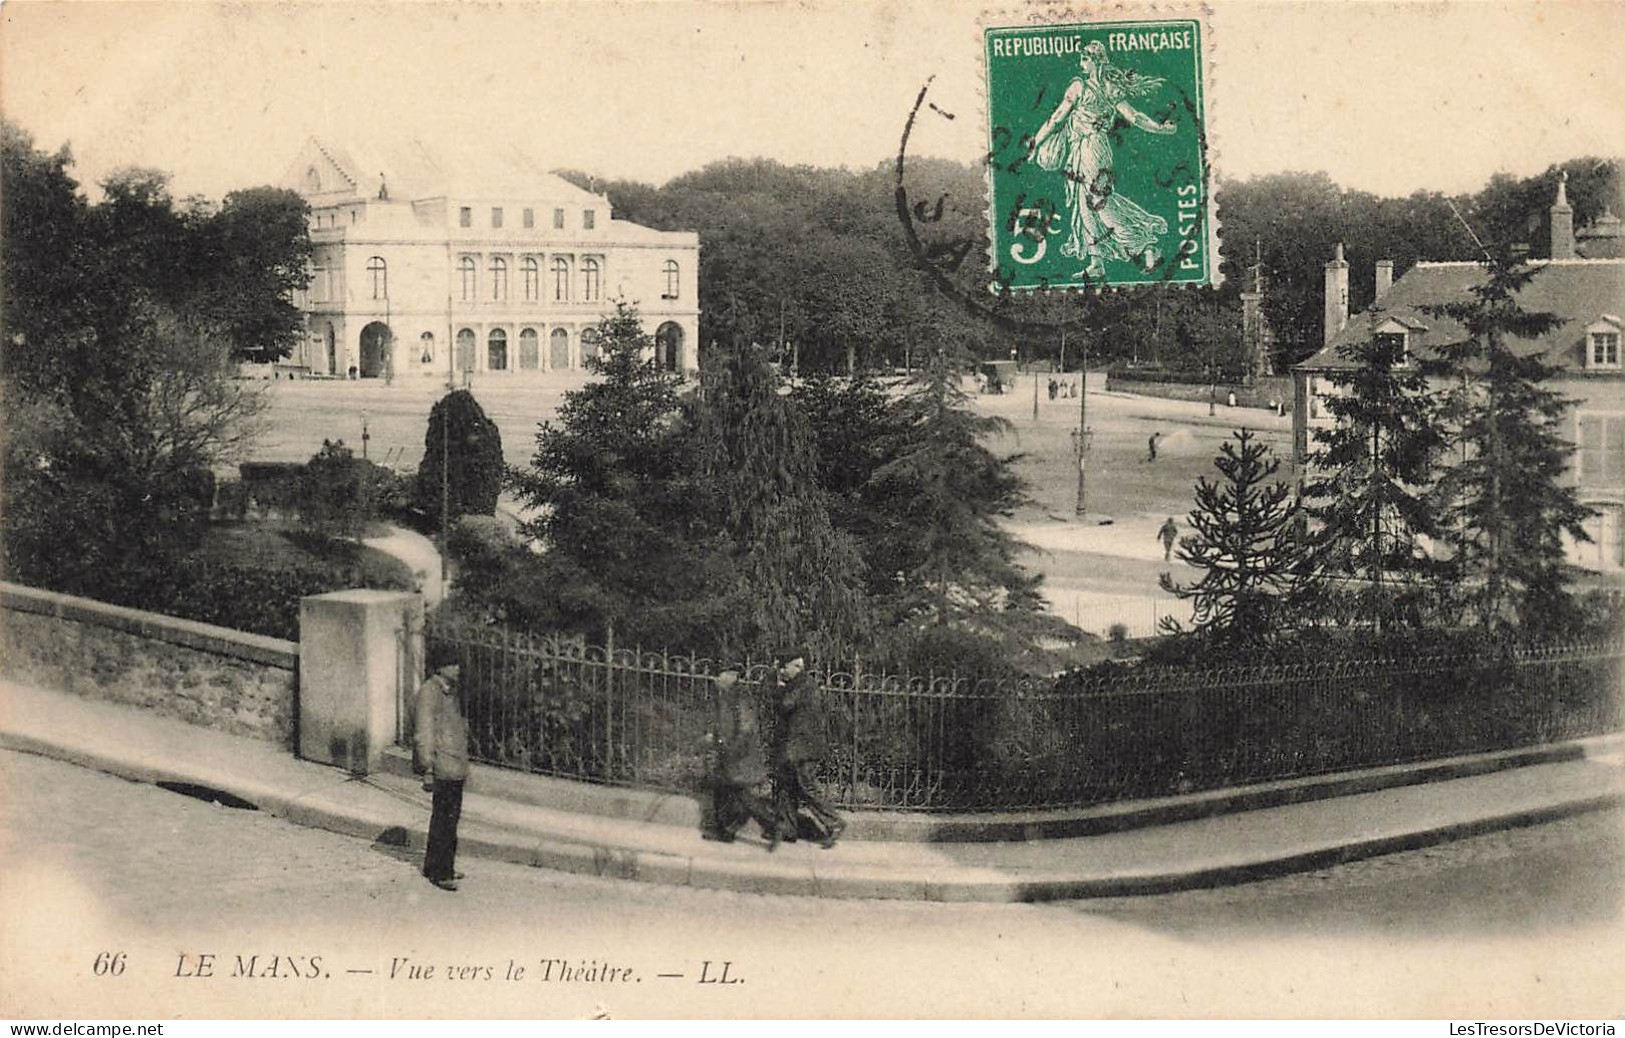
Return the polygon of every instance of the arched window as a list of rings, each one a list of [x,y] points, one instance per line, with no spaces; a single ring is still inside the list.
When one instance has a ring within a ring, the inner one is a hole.
[[[498,371],[507,370],[507,334],[502,328],[492,329],[488,336],[488,370]]]
[[[474,259],[470,256],[463,256],[460,260],[458,265],[461,283],[461,300],[470,301],[475,298],[476,289],[477,267]]]
[[[664,263],[665,290],[661,298],[669,300],[676,300],[679,296],[679,264],[674,260],[669,260]]]
[[[587,328],[582,331],[580,337],[580,343],[581,359],[584,365],[588,360],[599,356],[599,331],[595,328]]]
[[[601,290],[601,266],[597,258],[584,258],[582,266],[583,276],[583,301],[594,302],[600,300]]]
[[[519,365],[522,370],[536,370],[539,366],[539,337],[535,328],[523,328],[520,333],[520,358]]]
[[[373,256],[368,259],[366,266],[371,284],[372,298],[376,300],[388,298],[387,265],[384,259],[378,256]]]
[[[499,301],[507,299],[508,290],[508,266],[506,260],[501,257],[492,257],[489,266],[491,275],[492,293],[492,299]]]
[[[435,338],[432,332],[424,332],[420,337],[421,352],[419,361],[424,364],[430,364],[434,362],[435,348]]]
[[[566,301],[570,298],[569,289],[570,265],[569,260],[564,257],[556,257],[552,262],[552,269],[554,284],[554,300],[559,302]]]
[[[522,268],[524,300],[528,302],[533,302],[539,300],[539,265],[536,257],[528,256],[522,260]]]
[[[555,370],[564,370],[570,368],[569,345],[569,334],[564,328],[555,328],[550,334],[549,368]]]
[[[322,182],[320,174],[316,167],[308,167],[305,173],[305,187],[307,192],[313,194],[322,192]]]
[[[468,328],[463,328],[458,331],[456,338],[455,362],[458,370],[470,371],[474,369],[476,338],[474,331]]]

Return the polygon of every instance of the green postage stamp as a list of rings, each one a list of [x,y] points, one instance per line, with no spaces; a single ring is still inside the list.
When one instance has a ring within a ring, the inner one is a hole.
[[[1168,284],[1215,285],[1219,278],[1206,119],[1206,23],[1199,17],[1157,16],[1141,20],[1109,20],[985,27],[983,35],[988,121],[988,193],[993,291]]]

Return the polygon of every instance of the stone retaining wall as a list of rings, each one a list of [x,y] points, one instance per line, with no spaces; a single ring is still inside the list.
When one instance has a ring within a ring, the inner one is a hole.
[[[0,672],[19,682],[143,708],[207,728],[264,739],[292,749],[296,746],[297,686],[300,647],[296,643],[0,582]]]

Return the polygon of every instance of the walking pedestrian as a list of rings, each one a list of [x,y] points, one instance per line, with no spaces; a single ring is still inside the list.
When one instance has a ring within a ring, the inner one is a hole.
[[[414,724],[414,772],[431,777],[433,796],[423,875],[440,890],[455,891],[463,874],[455,870],[457,833],[468,770],[468,727],[463,705],[457,650],[438,644],[430,649],[429,665],[433,672],[418,688]]]
[[[817,791],[817,771],[828,750],[819,687],[807,669],[807,653],[795,649],[784,656],[774,684],[776,717],[774,735],[773,826],[768,835],[771,850],[781,838],[789,843],[802,834],[819,841],[824,849],[832,848],[847,824]]]
[[[757,706],[750,696],[740,694],[738,672],[730,670],[717,676],[718,714],[710,740],[709,782],[711,791],[709,814],[703,821],[702,837],[721,842],[734,842],[740,828],[751,819],[757,820],[766,832],[773,827],[774,821],[768,798],[762,793],[769,777],[760,739]]]
[[[1171,561],[1171,553],[1178,537],[1178,526],[1174,517],[1169,517],[1157,532],[1157,536],[1161,541],[1165,550],[1165,561]]]
[[[1153,464],[1157,458],[1157,443],[1160,433],[1153,432],[1148,441],[1148,455],[1146,461]]]
[[[1050,400],[1053,401],[1057,399],[1058,387],[1057,379],[1052,378],[1048,380],[1048,395]]]

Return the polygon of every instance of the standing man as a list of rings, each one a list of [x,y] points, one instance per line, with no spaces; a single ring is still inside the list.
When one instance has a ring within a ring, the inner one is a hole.
[[[455,870],[457,835],[465,783],[468,773],[468,727],[463,707],[458,656],[454,647],[437,644],[430,649],[429,665],[433,672],[418,689],[414,727],[414,772],[432,777],[433,799],[423,873],[436,887],[454,892],[463,874]]]
[[[1171,553],[1178,536],[1178,525],[1173,517],[1169,517],[1157,532],[1157,536],[1163,544],[1165,551],[1165,561],[1171,561]]]
[[[1149,463],[1155,463],[1157,456],[1157,441],[1160,434],[1154,431],[1149,438],[1148,443],[1148,455],[1146,461]]]

